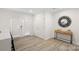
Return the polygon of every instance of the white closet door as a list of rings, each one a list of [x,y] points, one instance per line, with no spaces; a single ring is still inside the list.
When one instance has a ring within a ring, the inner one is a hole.
[[[42,14],[38,14],[35,16],[34,23],[34,34],[39,37],[44,38],[45,36],[45,18],[44,14],[40,13]]]
[[[24,35],[33,35],[33,17],[31,16],[27,16],[24,18],[23,27],[23,31]]]

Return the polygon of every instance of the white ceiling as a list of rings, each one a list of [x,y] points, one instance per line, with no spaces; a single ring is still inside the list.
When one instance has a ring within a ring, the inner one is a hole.
[[[3,8],[5,9],[15,11],[19,12],[28,13],[34,14],[38,13],[51,12],[51,13],[59,11],[63,9],[64,8]]]

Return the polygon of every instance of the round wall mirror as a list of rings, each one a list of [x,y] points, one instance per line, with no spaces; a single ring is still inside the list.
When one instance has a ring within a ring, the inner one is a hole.
[[[63,16],[59,18],[58,23],[61,27],[66,27],[70,26],[71,22],[71,19],[67,16]]]

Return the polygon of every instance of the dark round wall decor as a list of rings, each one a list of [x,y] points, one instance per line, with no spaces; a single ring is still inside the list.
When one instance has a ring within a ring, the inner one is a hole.
[[[58,23],[61,27],[66,27],[70,26],[71,22],[71,19],[67,16],[63,16],[59,18]]]

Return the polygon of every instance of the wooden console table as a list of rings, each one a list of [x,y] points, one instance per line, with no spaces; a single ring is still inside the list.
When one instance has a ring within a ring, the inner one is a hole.
[[[54,33],[54,38],[57,39],[58,37],[58,32],[60,35],[61,33],[63,37],[63,35],[70,36],[70,42],[72,45],[72,39],[73,35],[71,31],[65,31],[59,30],[55,30]],[[61,38],[64,40],[67,40],[63,38]]]

